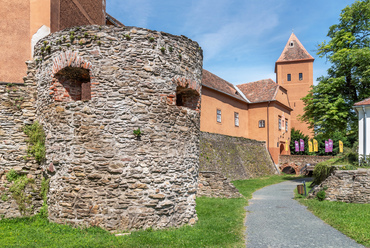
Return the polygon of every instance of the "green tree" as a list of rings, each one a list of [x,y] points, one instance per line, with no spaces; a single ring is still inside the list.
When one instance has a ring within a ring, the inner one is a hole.
[[[340,139],[343,143],[345,147],[353,147],[352,143],[353,141],[347,137],[348,136],[338,131],[334,132],[333,133],[329,135],[325,134],[319,134],[314,137],[314,139],[316,139],[318,143],[318,152],[311,152],[310,154],[309,150],[308,141],[314,141],[311,139],[306,135],[305,135],[299,130],[293,128],[291,129],[291,133],[290,150],[292,155],[306,155],[329,156],[333,156],[338,154],[339,152],[339,141]],[[300,139],[303,139],[305,143],[305,150],[303,151],[295,152],[295,141],[300,141]],[[329,140],[329,139],[333,140],[333,152],[327,153],[325,151],[325,140]]]
[[[306,155],[310,154],[308,151],[308,142],[309,138],[308,135],[304,135],[300,130],[297,130],[294,128],[291,129],[291,133],[290,150],[292,155]],[[295,149],[295,141],[301,142],[300,141],[300,139],[303,139],[305,143],[305,150],[303,151],[296,152]]]
[[[357,1],[343,9],[340,15],[339,23],[331,26],[327,35],[331,39],[327,42],[325,41],[319,45],[317,54],[321,57],[326,57],[331,64],[326,76],[320,77],[320,81],[318,85],[313,87],[309,94],[302,99],[305,104],[305,112],[301,118],[309,124],[314,129],[316,134],[323,134],[328,137],[338,131],[345,134],[350,134],[355,137],[357,134],[357,118],[355,113],[352,108],[353,104],[370,96],[370,33],[370,0],[365,0],[361,1]]]

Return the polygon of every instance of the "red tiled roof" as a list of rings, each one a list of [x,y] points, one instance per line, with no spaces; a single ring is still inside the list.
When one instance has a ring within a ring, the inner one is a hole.
[[[243,93],[250,102],[254,103],[274,100],[278,86],[272,79],[263,79],[265,80],[261,80],[253,82],[242,84],[237,86]]]
[[[107,13],[106,14],[106,24],[109,25],[113,25],[117,27],[124,27],[125,25],[123,24],[115,18]]]
[[[235,88],[234,89],[234,85],[219,77],[208,71],[204,69],[203,68],[202,81],[202,85],[216,90],[220,91],[240,100],[245,101],[245,99],[241,96],[239,94]]]
[[[366,98],[368,99],[365,99],[361,101],[354,104],[354,106],[369,105],[370,105],[370,98]]]
[[[314,59],[307,51],[303,46],[294,33],[292,33],[284,49],[276,63],[281,62],[293,61],[300,60],[314,60]]]

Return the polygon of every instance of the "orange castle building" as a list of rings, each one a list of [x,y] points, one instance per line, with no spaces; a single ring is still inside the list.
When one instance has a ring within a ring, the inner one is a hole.
[[[200,127],[201,131],[241,137],[264,141],[275,163],[278,164],[280,154],[285,155],[290,154],[289,146],[290,142],[290,131],[291,127],[301,130],[305,134],[312,136],[311,131],[306,124],[299,121],[298,116],[303,114],[303,109],[304,105],[301,98],[307,95],[311,85],[313,85],[313,58],[306,50],[294,34],[292,33],[281,55],[277,61],[275,69],[276,77],[276,83],[271,79],[261,80],[236,86],[222,79],[206,70],[203,70],[201,115]]]
[[[300,99],[307,95],[313,84],[313,63],[314,59],[303,46],[294,33],[292,33],[282,53],[279,58],[275,63],[276,83],[284,87],[288,91],[290,103],[291,103],[293,110],[291,114],[291,126],[298,130],[302,131],[302,133],[310,137],[314,136],[312,130],[307,127],[309,125],[299,120],[299,116],[304,114],[304,102]]]
[[[0,16],[4,17],[2,25],[0,27],[0,35],[3,39],[0,43],[0,82],[19,83],[23,83],[23,77],[26,76],[26,66],[25,61],[32,59],[33,53],[33,47],[37,41],[49,34],[72,26],[89,25],[95,24],[100,25],[108,24],[121,26],[122,24],[105,12],[106,6],[105,0],[10,0],[1,2]]]

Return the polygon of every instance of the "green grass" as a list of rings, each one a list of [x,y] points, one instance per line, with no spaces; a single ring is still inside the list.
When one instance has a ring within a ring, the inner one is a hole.
[[[282,182],[288,180],[296,179],[297,177],[285,175],[281,176],[278,175],[274,176],[264,177],[246,180],[241,180],[233,181],[233,183],[238,189],[240,193],[248,199],[252,199],[252,194],[257,190],[266,186]]]
[[[193,227],[189,226],[184,226],[178,229],[154,230],[150,229],[146,230],[132,232],[131,235],[117,237],[99,228],[73,228],[67,225],[63,225],[51,223],[44,219],[39,217],[26,218],[6,219],[0,220],[0,246],[3,247],[245,247],[244,232],[245,231],[244,222],[245,212],[244,207],[248,204],[247,200],[251,198],[254,191],[265,186],[281,182],[293,178],[284,176],[273,176],[264,178],[235,181],[233,183],[245,197],[232,199],[218,198],[211,198],[201,197],[196,200],[197,205],[196,208],[199,220]]]
[[[367,247],[370,247],[370,204],[366,204],[346,203],[342,202],[320,201],[316,199],[307,199],[303,196],[296,194],[296,199],[302,204],[308,207],[311,212],[321,219],[347,236],[351,238],[357,242]],[[307,192],[311,189],[307,183]]]

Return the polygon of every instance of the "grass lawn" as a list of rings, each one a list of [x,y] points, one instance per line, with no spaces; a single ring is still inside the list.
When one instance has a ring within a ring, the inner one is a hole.
[[[248,204],[247,200],[251,198],[253,192],[262,187],[284,181],[293,178],[284,176],[274,176],[262,178],[247,180],[234,181],[233,183],[245,197],[233,199],[200,197],[196,199],[197,206],[196,208],[199,220],[193,227],[185,226],[177,229],[136,231],[131,233],[131,235],[117,237],[99,228],[78,229],[65,225],[50,223],[46,220],[39,217],[10,219],[6,219],[0,220],[0,246],[3,247],[245,247],[244,234],[244,223],[245,212],[244,207]]]
[[[318,217],[344,234],[359,243],[367,247],[370,247],[370,204],[366,204],[346,203],[342,202],[320,201],[316,199],[306,199],[302,196],[298,196],[297,199],[300,203],[308,207],[309,210]],[[308,187],[307,193],[310,189]]]

